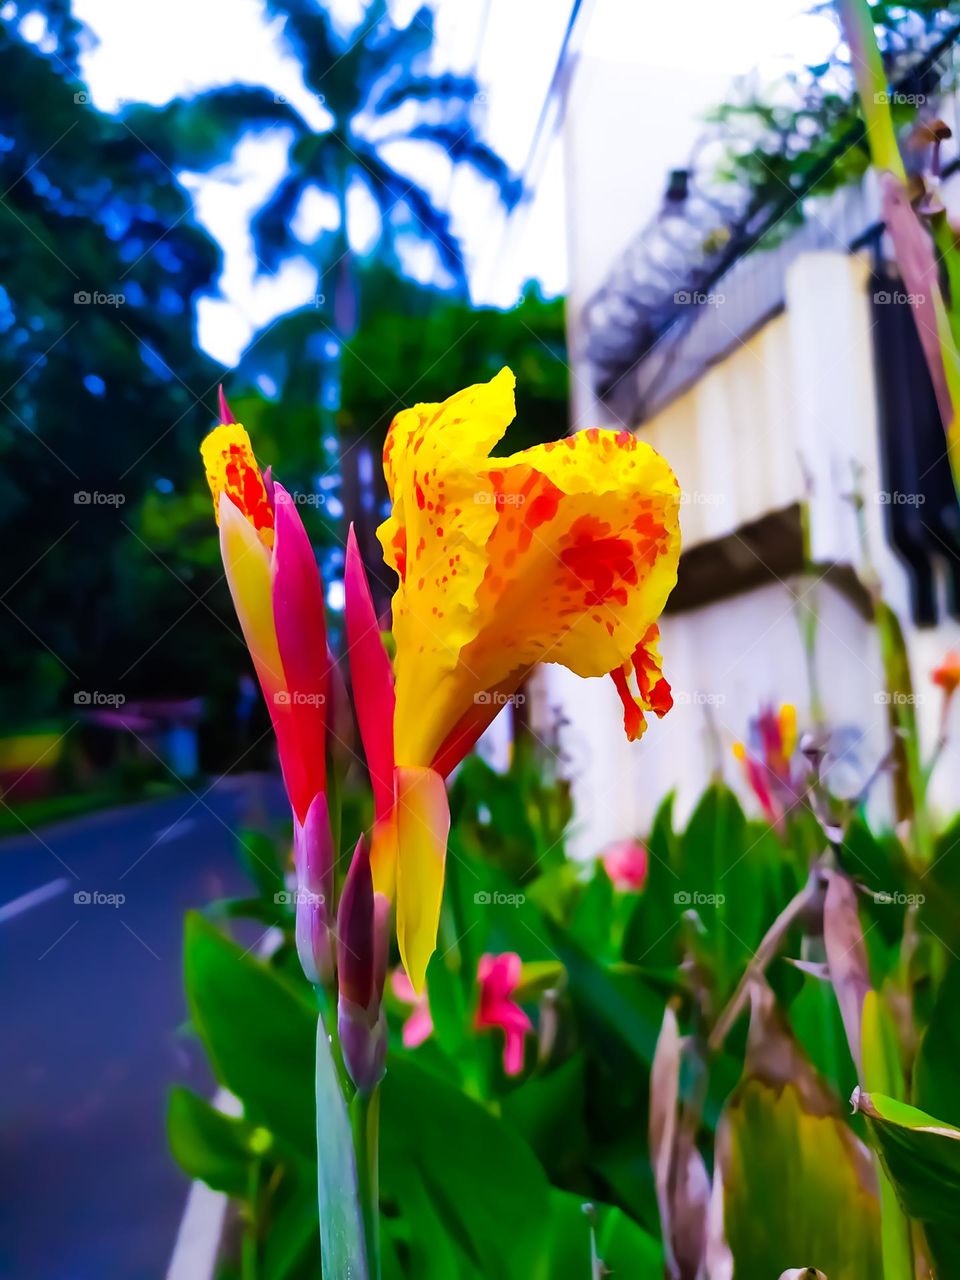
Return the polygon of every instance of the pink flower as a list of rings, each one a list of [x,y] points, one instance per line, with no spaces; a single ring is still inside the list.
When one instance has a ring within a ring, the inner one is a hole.
[[[528,1015],[510,997],[519,985],[522,966],[521,956],[511,952],[497,955],[485,954],[480,958],[477,975],[480,994],[475,1024],[478,1029],[501,1028],[505,1036],[503,1063],[505,1075],[512,1076],[520,1074],[523,1069],[525,1036],[534,1030]]]
[[[429,1038],[433,1031],[433,1024],[430,1012],[426,987],[421,995],[417,995],[409,978],[401,967],[391,973],[391,988],[395,997],[402,1002],[412,1006],[412,1011],[404,1023],[402,1034],[402,1041],[406,1049],[414,1049]]]
[[[611,844],[602,856],[602,863],[609,878],[617,890],[623,892],[640,892],[644,887],[648,871],[648,854],[644,846],[638,840],[626,839]]]

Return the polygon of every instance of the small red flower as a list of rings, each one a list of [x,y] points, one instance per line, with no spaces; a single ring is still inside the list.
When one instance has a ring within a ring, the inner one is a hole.
[[[648,856],[646,848],[638,840],[626,839],[614,843],[607,848],[601,859],[606,873],[616,889],[621,892],[640,892],[644,888],[648,871]]]
[[[477,1029],[500,1028],[505,1036],[503,1063],[505,1074],[512,1076],[520,1074],[523,1068],[525,1036],[534,1030],[528,1015],[510,997],[519,985],[522,967],[521,956],[513,952],[496,955],[486,954],[481,957],[478,966],[478,982],[480,986],[480,996],[476,1019]]]
[[[960,685],[960,652],[951,649],[945,656],[941,663],[932,673],[932,681],[942,688],[947,698],[951,698]]]

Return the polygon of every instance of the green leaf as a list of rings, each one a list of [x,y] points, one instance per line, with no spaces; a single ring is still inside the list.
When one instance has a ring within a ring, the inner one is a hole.
[[[782,1268],[797,1259],[821,1269],[833,1280],[857,1280],[880,1274],[879,1221],[876,1199],[869,1187],[869,1163],[855,1161],[850,1147],[856,1140],[842,1118],[809,1113],[797,1088],[789,1084],[778,1090],[757,1079],[741,1085],[728,1112],[722,1141],[725,1229],[735,1263],[735,1274],[747,1276],[779,1275]]]
[[[226,1115],[188,1089],[178,1086],[171,1089],[167,1110],[167,1134],[171,1152],[183,1170],[192,1178],[201,1180],[212,1188],[242,1199],[248,1194],[251,1162],[264,1156],[272,1146],[272,1137],[266,1129],[253,1127],[243,1119]]]
[[[946,1280],[960,1272],[960,1129],[942,1122],[919,1109],[880,1094],[871,1094],[858,1090],[853,1097],[854,1106],[866,1117],[869,1133],[906,1214],[922,1223],[939,1280]]]
[[[284,873],[276,843],[265,833],[250,829],[237,832],[237,851],[240,862],[262,897],[272,902],[275,896],[286,889]]]
[[[954,960],[941,984],[928,1026],[921,1041],[914,1069],[913,1098],[918,1107],[955,1125],[960,1125],[960,1091],[957,1084],[957,1074],[960,1067],[960,961]],[[899,1096],[896,1090],[877,1087],[869,1080],[864,1081],[867,1090]]]
[[[906,1087],[893,1020],[886,1005],[874,990],[865,995],[862,1017],[862,1047],[863,1077],[867,1088],[903,1099]],[[915,1273],[909,1223],[897,1199],[895,1191],[885,1172],[881,1169],[879,1179],[881,1210],[881,1237],[883,1264],[883,1280],[913,1280]]]
[[[427,988],[435,1038],[442,1049],[455,1061],[463,1048],[467,1033],[467,1009],[459,951],[455,942],[451,947],[445,944],[447,911],[444,911],[438,948],[433,954],[428,967]]]
[[[597,1256],[605,1269],[600,1274],[636,1278],[662,1275],[663,1257],[659,1242],[619,1209],[595,1203],[582,1196],[553,1189],[550,1198],[550,1263],[548,1273],[550,1280],[591,1280],[591,1244],[595,1246]],[[595,1236],[591,1243],[591,1228]]]
[[[358,1187],[358,1178],[352,1131],[346,1105],[339,1084],[328,1035],[322,1018],[318,1018],[316,1032],[316,1133],[318,1168],[318,1198],[321,1250],[324,1274],[352,1279],[365,1280],[369,1273]]]
[[[314,1157],[314,1050],[316,1011],[265,963],[244,952],[196,912],[186,917],[184,964],[186,991],[192,1019],[208,1053],[218,1080],[242,1101],[247,1119],[265,1127],[309,1159]]]
[[[444,1224],[444,1230],[475,1269],[474,1274],[512,1280],[531,1280],[542,1275],[548,1207],[548,1185],[542,1169],[527,1146],[512,1130],[439,1078],[400,1054],[392,1056],[382,1088],[381,1173],[382,1201],[393,1200],[415,1220],[424,1213],[418,1199],[425,1195],[432,1213]]]
[[[755,987],[745,1077],[732,1095],[717,1134],[717,1160],[723,1181],[723,1225],[737,1277],[779,1276],[784,1269],[797,1265],[817,1267],[833,1280],[859,1280],[880,1275],[880,1224],[875,1175],[869,1153],[854,1135],[840,1111],[839,1104],[815,1072],[784,1025],[769,988]]]
[[[587,1148],[588,1137],[585,1113],[585,1060],[582,1052],[548,1073],[531,1077],[504,1097],[501,1104],[504,1120],[519,1132],[551,1176],[551,1181],[557,1181],[558,1172],[575,1164]]]

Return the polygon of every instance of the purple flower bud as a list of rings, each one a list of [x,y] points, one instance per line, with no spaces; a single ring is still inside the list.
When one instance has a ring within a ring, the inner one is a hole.
[[[311,803],[302,826],[294,819],[294,856],[297,880],[295,933],[298,955],[305,974],[311,982],[317,984],[329,981],[333,973],[333,947],[330,928],[334,885],[334,852],[330,830],[327,799],[323,793],[318,793]]]
[[[387,1041],[386,1023],[382,1003],[387,957],[387,929],[390,905],[385,896],[374,893],[367,842],[361,837],[348,870],[340,901],[337,920],[337,965],[339,989],[338,1026],[344,1062],[359,1093],[371,1093],[383,1076]]]

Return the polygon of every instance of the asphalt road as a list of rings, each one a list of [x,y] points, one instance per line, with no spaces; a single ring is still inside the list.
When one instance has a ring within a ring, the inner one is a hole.
[[[183,1033],[186,1011],[180,976],[183,912],[249,888],[234,856],[234,832],[254,812],[284,814],[280,787],[270,779],[225,780],[214,788],[85,817],[0,842],[0,970],[3,990],[0,1041],[0,1277],[12,1280],[161,1280],[166,1270],[189,1185],[167,1154],[163,1122],[166,1090],[176,1080],[209,1094],[215,1088],[198,1046]]]

